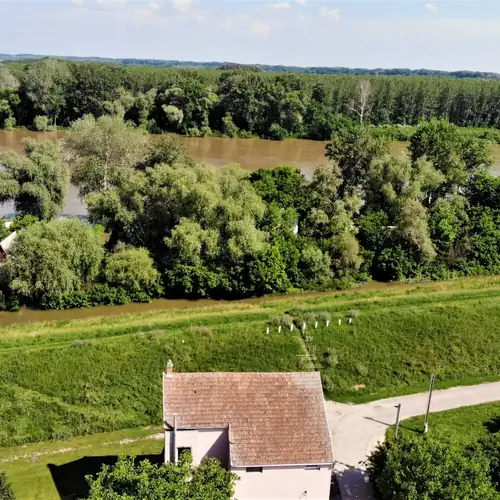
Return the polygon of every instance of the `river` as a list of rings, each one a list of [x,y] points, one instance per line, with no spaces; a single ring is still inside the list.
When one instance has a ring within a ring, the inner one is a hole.
[[[239,164],[248,171],[253,171],[263,168],[273,168],[281,164],[285,164],[300,168],[307,177],[311,177],[315,169],[318,165],[326,163],[325,154],[325,142],[299,139],[295,139],[283,141],[275,141],[260,139],[236,139],[209,137],[200,138],[179,136],[180,140],[186,147],[189,152],[197,161],[218,165],[234,162]],[[67,132],[35,132],[24,130],[18,130],[8,131],[0,130],[0,150],[5,149],[21,150],[23,137],[32,137],[38,139],[58,140],[64,138]],[[63,213],[70,215],[85,215],[87,209],[78,197],[77,189],[70,185]],[[492,170],[496,175],[500,175],[500,146],[496,145],[494,150],[495,162]],[[407,143],[403,142],[393,142],[392,147],[392,154],[398,154],[406,151]],[[0,216],[11,213],[13,209],[11,204],[0,205]]]

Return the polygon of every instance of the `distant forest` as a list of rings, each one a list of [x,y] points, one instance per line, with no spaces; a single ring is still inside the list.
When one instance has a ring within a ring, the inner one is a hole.
[[[463,70],[455,71],[447,71],[428,69],[390,68],[376,68],[372,69],[362,68],[334,67],[308,67],[277,65],[254,64],[250,65],[230,62],[219,62],[215,61],[203,62],[171,60],[124,58],[79,57],[69,56],[57,56],[58,58],[77,62],[85,61],[107,63],[113,63],[128,66],[145,66],[171,68],[216,69],[247,69],[253,71],[278,72],[286,72],[323,75],[363,75],[374,76],[378,75],[385,76],[423,76],[465,78],[500,79],[500,73]],[[34,54],[0,54],[0,61],[25,61],[42,59],[47,56]]]
[[[320,75],[255,71],[250,67],[227,65],[217,69],[172,68],[122,65],[98,62],[83,62],[46,58],[39,60],[0,63],[0,128],[25,127],[40,131],[69,126],[84,115],[118,115],[149,132],[156,133],[168,132],[196,136],[222,135],[228,137],[259,137],[278,140],[294,137],[328,141],[345,120],[376,127],[378,132],[399,140],[409,140],[417,124],[433,118],[444,119],[456,125],[469,128],[469,132],[500,143],[500,81],[491,79],[447,78],[416,76]]]

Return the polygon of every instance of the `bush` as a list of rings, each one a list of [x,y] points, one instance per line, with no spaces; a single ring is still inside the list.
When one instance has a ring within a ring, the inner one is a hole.
[[[391,438],[378,447],[367,460],[367,471],[373,483],[379,500],[440,500],[444,499],[465,500],[471,499],[492,500],[498,498],[489,475],[489,464],[487,458],[481,453],[464,454],[462,449],[453,444],[442,444],[426,438],[402,435],[397,439]]]
[[[335,349],[333,348],[328,348],[324,355],[324,363],[329,367],[333,367],[338,365],[339,363],[339,358],[337,353]]]
[[[33,122],[33,126],[34,130],[39,131],[45,131],[49,130],[50,127],[49,122],[49,118],[46,116],[36,116]]]
[[[10,484],[6,475],[4,472],[0,472],[0,500],[15,500],[15,496],[14,493],[11,488]]]
[[[39,304],[42,309],[60,309],[83,308],[106,305],[121,305],[133,302],[149,302],[154,298],[144,291],[131,292],[124,289],[111,287],[107,284],[97,284],[86,290],[82,290],[66,293],[62,293],[44,297]]]
[[[104,271],[104,279],[111,287],[124,289],[131,294],[138,294],[142,292],[151,297],[161,296],[162,290],[160,283],[160,276],[154,266],[154,263],[147,250],[142,248],[126,247],[121,246],[113,253],[108,256]]]
[[[9,117],[8,117],[4,120],[3,127],[6,130],[10,130],[14,129],[16,125],[16,121],[15,117],[11,116]]]
[[[285,314],[282,316],[278,316],[273,318],[271,322],[273,325],[278,326],[284,326],[289,328],[294,322],[294,318],[290,315],[289,314]]]

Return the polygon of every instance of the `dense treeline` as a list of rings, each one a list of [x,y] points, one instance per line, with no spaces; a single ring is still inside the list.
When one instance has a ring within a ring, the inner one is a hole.
[[[53,144],[27,142],[25,154],[5,153],[0,159],[6,168],[0,174],[0,201],[12,201],[21,215],[43,220],[20,230],[4,268],[3,294],[46,307],[59,308],[150,299],[163,293],[176,297],[237,297],[286,292],[293,289],[326,289],[368,280],[441,279],[467,275],[500,273],[500,181],[486,173],[491,164],[491,141],[472,137],[448,122],[436,120],[421,123],[412,137],[408,155],[390,157],[388,139],[366,126],[340,120],[326,150],[330,165],[318,168],[309,181],[296,169],[285,166],[249,174],[234,165],[218,167],[197,164],[172,136],[165,135],[152,142],[141,129],[122,120],[122,110],[116,116],[86,117],[73,123],[62,155]],[[70,161],[73,181],[87,205],[91,221],[104,229],[109,238],[104,252],[98,232],[76,220],[48,222],[62,207],[67,171],[61,158]]]
[[[210,69],[222,69],[249,68],[255,71],[278,72],[287,72],[313,74],[344,75],[374,75],[397,76],[429,76],[463,78],[500,79],[500,74],[492,72],[468,71],[470,70],[448,71],[428,69],[390,68],[376,68],[372,69],[362,68],[334,67],[309,67],[278,65],[255,64],[251,65],[231,62],[204,62],[169,60],[128,58],[109,58],[91,57],[59,56],[60,59],[78,62],[88,62],[111,63],[129,66],[145,66],[171,68]],[[33,61],[45,58],[47,56],[31,54],[19,54],[15,55],[5,54],[0,54],[0,60],[7,61]]]
[[[45,59],[27,64],[14,63],[0,66],[0,127],[9,128],[17,125],[43,130],[56,126],[67,126],[84,115],[90,114],[97,118],[120,110],[125,118],[151,132],[171,132],[193,135],[223,134],[227,136],[256,136],[275,139],[294,137],[328,140],[343,115],[359,122],[376,125],[417,125],[421,120],[435,117],[445,119],[459,126],[500,128],[500,82],[492,80],[420,77],[376,76],[371,77],[322,75],[276,74],[250,71],[247,67],[223,71],[174,69],[147,67],[129,67],[86,62],[78,63],[53,59]],[[397,134],[397,127],[387,127],[388,134]]]

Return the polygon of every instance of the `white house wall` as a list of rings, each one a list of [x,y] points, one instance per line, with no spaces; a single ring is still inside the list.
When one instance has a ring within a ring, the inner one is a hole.
[[[329,500],[332,469],[331,466],[321,466],[319,470],[306,470],[306,466],[284,466],[282,467],[263,467],[263,472],[246,472],[246,468],[230,468],[235,473],[240,477],[236,482],[235,499],[240,500],[299,500]]]
[[[228,429],[207,429],[185,430],[177,430],[176,435],[175,451],[179,448],[191,448],[194,464],[198,465],[205,456],[218,459],[224,467],[228,467],[229,457],[229,452]],[[165,431],[165,461],[171,461],[171,455],[173,435],[173,431]]]

